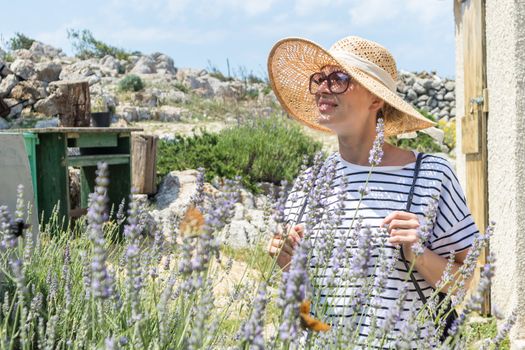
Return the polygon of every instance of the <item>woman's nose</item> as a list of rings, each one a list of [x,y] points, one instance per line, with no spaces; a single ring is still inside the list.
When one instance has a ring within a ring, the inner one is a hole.
[[[321,94],[322,93],[330,94],[331,93],[328,85],[328,80],[326,79],[322,81],[317,90],[317,93]]]

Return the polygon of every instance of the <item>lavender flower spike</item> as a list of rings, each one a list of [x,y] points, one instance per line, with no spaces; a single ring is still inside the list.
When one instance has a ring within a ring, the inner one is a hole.
[[[378,118],[376,128],[376,137],[374,141],[372,149],[370,151],[369,162],[371,166],[378,166],[381,162],[383,155],[384,133],[384,122],[383,118]]]
[[[91,287],[94,298],[107,299],[113,295],[113,280],[110,276],[106,264],[106,256],[103,225],[107,218],[107,213],[106,208],[108,200],[107,194],[109,182],[108,175],[108,165],[105,163],[97,163],[97,177],[95,181],[96,184],[94,192],[90,196],[90,203],[88,211],[89,237],[93,244],[93,259],[91,263],[92,272]]]
[[[264,314],[267,302],[266,289],[266,284],[262,283],[259,288],[257,295],[254,301],[254,307],[249,319],[242,325],[242,331],[240,336],[242,345],[244,343],[243,350],[247,345],[250,350],[251,349],[265,350],[265,344],[263,335],[264,319]]]

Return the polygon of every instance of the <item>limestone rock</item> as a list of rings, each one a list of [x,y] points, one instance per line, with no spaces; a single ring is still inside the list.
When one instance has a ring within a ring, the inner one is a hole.
[[[59,111],[57,103],[57,96],[53,94],[45,98],[40,100],[35,103],[33,107],[35,112],[41,114],[48,116],[53,116],[59,114]]]
[[[3,100],[10,109],[10,113],[6,116],[6,119],[14,119],[18,117],[21,113],[23,109],[26,105],[23,101],[18,101],[17,99],[7,98]]]
[[[157,110],[156,119],[165,122],[169,122],[180,121],[181,119],[183,109],[179,107],[169,106],[162,106]]]
[[[175,75],[177,73],[177,69],[175,68],[173,59],[170,57],[164,54],[160,53],[154,53],[150,56],[155,60],[155,68],[156,72],[160,73],[169,74]]]
[[[1,117],[0,118],[0,130],[9,129],[10,127],[10,126],[9,122],[6,122],[8,121]]]
[[[33,77],[35,73],[35,68],[34,64],[31,60],[27,59],[16,59],[10,66],[10,70],[12,70],[14,74],[15,74],[23,79],[29,79]]]
[[[13,88],[10,93],[10,97],[14,99],[21,100],[32,100],[33,102],[41,98],[46,97],[41,95],[41,94],[37,88],[34,86],[39,84],[34,84],[34,81],[22,81]]]
[[[56,62],[50,61],[42,62],[36,64],[35,68],[36,74],[36,79],[42,81],[47,82],[47,83],[59,80],[61,71],[62,71],[62,66]]]
[[[443,100],[450,101],[454,101],[455,99],[455,94],[453,92],[449,92],[445,94],[443,98],[445,99]]]
[[[0,83],[0,98],[2,98],[8,96],[13,88],[14,88],[19,81],[17,77],[15,75],[11,74],[2,79]]]
[[[131,70],[130,73],[137,74],[149,74],[156,73],[156,68],[155,70],[156,63],[154,59],[149,56],[143,56],[139,58],[139,59],[135,64]]]
[[[60,123],[59,118],[55,118],[57,117],[49,119],[37,121],[34,127],[37,128],[43,128],[58,127]]]
[[[34,56],[40,59],[44,58],[51,59],[61,57],[66,55],[63,52],[60,48],[56,48],[52,46],[35,40],[29,50],[32,54]]]

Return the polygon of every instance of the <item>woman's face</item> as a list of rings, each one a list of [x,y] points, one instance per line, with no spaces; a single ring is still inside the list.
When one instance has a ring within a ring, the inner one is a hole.
[[[315,99],[319,114],[319,123],[324,126],[330,129],[340,136],[360,134],[372,125],[375,129],[375,118],[369,118],[372,112],[374,116],[377,109],[377,103],[373,105],[374,100],[379,100],[365,88],[351,78],[348,88],[344,93],[338,94],[334,94],[330,92],[327,81],[325,79],[318,88],[315,94]],[[336,71],[343,71],[340,67],[334,66],[326,66],[320,70],[326,75]]]

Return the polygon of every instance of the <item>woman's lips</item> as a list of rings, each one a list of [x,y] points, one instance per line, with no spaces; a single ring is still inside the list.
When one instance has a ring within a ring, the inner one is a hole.
[[[319,101],[318,104],[318,108],[321,113],[326,113],[331,111],[335,109],[336,106],[337,108],[337,104],[334,103],[329,101]]]

